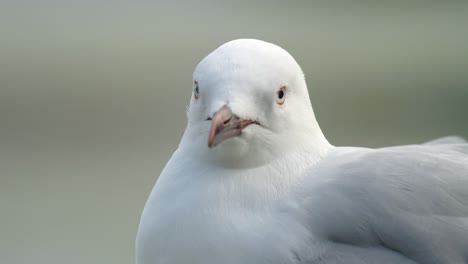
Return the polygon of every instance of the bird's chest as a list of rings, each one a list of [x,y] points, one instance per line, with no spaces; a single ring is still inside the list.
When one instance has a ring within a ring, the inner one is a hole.
[[[264,231],[257,230],[260,226],[251,222],[247,224],[235,223],[232,219],[244,216],[233,216],[232,214],[215,219],[213,214],[211,218],[202,219],[202,217],[185,215],[180,219],[160,219],[149,231],[146,235],[145,243],[147,244],[143,250],[143,264],[168,263],[246,263],[247,260],[251,263],[260,263],[261,255],[257,254],[256,250],[260,250],[261,244],[255,245],[253,242],[259,237],[263,237],[267,235]],[[230,218],[228,221],[221,218]]]
[[[184,195],[173,195],[169,204],[160,195],[152,195],[143,215],[137,240],[137,254],[138,264],[191,263],[270,263],[274,260],[280,263],[291,263],[290,259],[294,252],[292,237],[294,223],[274,213],[268,204],[264,204],[265,208],[257,207],[245,207],[245,200],[235,195],[220,195],[215,186],[204,187],[198,186],[197,188],[177,189]],[[293,229],[282,231],[288,227]]]

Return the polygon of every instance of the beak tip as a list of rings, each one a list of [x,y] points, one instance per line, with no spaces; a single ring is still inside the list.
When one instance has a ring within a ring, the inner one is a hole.
[[[212,141],[208,142],[208,148],[210,148],[210,149],[216,146],[214,143],[215,142],[210,142]]]

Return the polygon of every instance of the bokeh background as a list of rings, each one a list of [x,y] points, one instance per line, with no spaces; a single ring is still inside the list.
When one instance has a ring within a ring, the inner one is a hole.
[[[423,142],[436,137],[455,134],[468,137],[468,1],[236,1],[229,2],[91,1],[47,1],[1,0],[0,9],[0,263],[101,263],[134,263],[134,240],[142,208],[157,177],[177,145],[185,126],[185,109],[191,94],[193,68],[205,55],[226,41],[238,38],[258,38],[278,44],[288,50],[301,64],[306,75],[314,108],[325,135],[334,145],[358,145],[372,147]]]

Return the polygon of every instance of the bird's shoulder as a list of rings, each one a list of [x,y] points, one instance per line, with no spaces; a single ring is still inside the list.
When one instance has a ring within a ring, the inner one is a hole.
[[[369,208],[375,207],[388,208],[392,206],[401,209],[405,207],[409,210],[425,210],[431,213],[455,209],[462,202],[468,211],[468,144],[463,142],[434,144],[430,144],[399,146],[375,149],[344,147],[338,147],[331,151],[329,155],[320,162],[305,171],[300,189],[307,196],[315,197],[316,193],[321,193],[325,196],[333,195],[335,200],[342,200],[348,203],[358,203]],[[408,200],[414,202],[408,208]],[[416,206],[420,202],[421,209]]]
[[[449,182],[452,178],[461,179],[468,177],[468,143],[465,141],[450,141],[456,138],[447,138],[431,141],[425,144],[400,146],[372,149],[368,148],[346,147],[336,147],[321,161],[305,171],[305,181],[319,182],[323,181],[354,185],[362,183],[358,180],[363,180],[367,181],[366,187],[373,181],[380,181],[391,182],[396,180],[401,181],[407,181],[423,177],[427,180],[444,179]]]
[[[446,144],[442,143],[392,147],[377,149],[355,148],[336,148],[319,163],[306,170],[302,183],[295,193],[299,217],[306,223],[314,234],[333,243],[357,246],[372,246],[388,248],[411,259],[426,263],[465,263],[449,261],[460,261],[468,250],[468,144],[460,142]]]

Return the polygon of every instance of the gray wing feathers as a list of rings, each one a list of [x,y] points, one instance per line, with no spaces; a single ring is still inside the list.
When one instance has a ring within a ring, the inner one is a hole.
[[[444,140],[436,144],[386,148],[374,150],[366,149],[349,149],[339,148],[320,164],[309,171],[302,192],[298,195],[308,198],[302,200],[303,206],[309,210],[304,216],[312,231],[333,244],[346,245],[351,248],[382,248],[390,252],[398,254],[418,263],[468,263],[468,154],[468,145],[459,142],[449,143],[440,143]]]
[[[448,136],[446,137],[438,138],[425,143],[423,144],[428,145],[433,145],[450,144],[466,144],[467,142],[464,138],[457,136]]]

